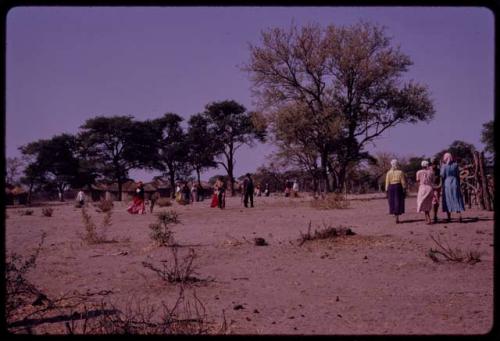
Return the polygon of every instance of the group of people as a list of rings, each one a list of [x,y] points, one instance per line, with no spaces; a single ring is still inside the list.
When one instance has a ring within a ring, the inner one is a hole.
[[[292,181],[286,181],[285,186],[284,192],[286,197],[292,196],[293,197],[298,197],[299,188],[298,181],[296,180]]]
[[[418,182],[417,203],[417,212],[423,212],[425,215],[425,220],[427,224],[437,223],[438,220],[437,215],[441,200],[442,210],[447,216],[447,222],[451,222],[451,212],[457,212],[459,217],[459,222],[462,222],[461,212],[465,210],[464,206],[464,202],[460,187],[460,179],[458,163],[454,159],[451,153],[447,152],[443,156],[442,160],[422,161],[420,170],[416,174],[416,181]],[[387,195],[389,206],[389,213],[395,216],[396,223],[400,223],[399,216],[405,212],[405,200],[407,188],[407,184],[404,173],[399,168],[398,161],[395,159],[391,161],[391,168],[386,175],[385,188]],[[433,219],[431,219],[430,212],[433,211]]]
[[[200,184],[193,184],[189,187],[187,182],[178,182],[176,188],[175,195],[175,199],[177,202],[186,204],[195,202],[196,201],[204,201],[203,188]]]

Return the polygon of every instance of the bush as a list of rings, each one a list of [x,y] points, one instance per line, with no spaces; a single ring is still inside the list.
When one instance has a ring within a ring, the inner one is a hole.
[[[174,244],[173,233],[170,229],[170,224],[175,224],[179,223],[178,214],[172,210],[167,212],[165,211],[157,214],[157,223],[153,223],[148,226],[152,230],[150,236],[159,246],[168,246]]]
[[[114,240],[106,240],[106,230],[111,224],[111,219],[112,211],[107,211],[103,219],[101,227],[100,232],[98,232],[97,228],[91,217],[83,206],[82,211],[82,219],[84,224],[85,230],[85,234],[80,235],[81,239],[88,244],[96,244],[101,243],[114,242]]]
[[[351,236],[356,234],[350,228],[339,226],[340,227],[325,226],[320,230],[316,230],[311,234],[311,221],[309,224],[307,233],[300,232],[300,236],[299,240],[300,242],[299,246],[308,241],[320,239],[326,239],[333,238],[341,236]]]
[[[112,200],[102,199],[101,199],[97,205],[98,209],[98,212],[107,212],[111,211],[114,205]]]
[[[158,198],[155,203],[160,207],[168,207],[172,205],[172,203],[169,198]]]
[[[177,256],[178,251],[178,247],[173,247],[171,250],[173,258],[171,263],[167,260],[161,260],[162,268],[159,268],[150,263],[142,262],[143,266],[155,272],[163,280],[169,283],[185,284],[189,282],[197,282],[202,280],[194,276],[195,270],[193,263],[196,257],[194,249],[190,248],[188,255],[187,254],[181,262]]]
[[[476,251],[468,251],[466,252],[457,248],[451,248],[446,242],[446,247],[440,240],[438,235],[437,240],[434,236],[430,235],[430,237],[435,243],[438,247],[438,249],[429,248],[427,255],[431,260],[438,263],[441,262],[440,256],[445,260],[455,262],[461,262],[473,264],[480,262],[481,253]]]
[[[50,217],[51,217],[53,213],[53,209],[51,208],[43,208],[42,211],[43,216]]]

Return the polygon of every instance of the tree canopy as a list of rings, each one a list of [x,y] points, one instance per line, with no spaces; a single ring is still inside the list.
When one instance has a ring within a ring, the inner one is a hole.
[[[432,119],[434,110],[427,87],[414,81],[403,82],[403,75],[412,63],[410,57],[401,52],[399,47],[393,47],[382,26],[361,22],[351,26],[340,26],[330,25],[324,28],[315,24],[309,24],[300,28],[293,24],[290,29],[274,28],[263,31],[259,45],[250,44],[250,62],[242,69],[249,72],[253,85],[254,96],[258,99],[262,109],[266,110],[271,123],[274,127],[275,137],[285,145],[290,145],[290,139],[298,145],[314,147],[318,155],[323,177],[327,178],[328,165],[337,177],[337,187],[342,185],[348,165],[368,156],[363,150],[367,143],[371,142],[389,128],[405,123],[415,123]],[[306,121],[293,119],[300,115],[306,117]],[[304,134],[295,134],[298,130]]]

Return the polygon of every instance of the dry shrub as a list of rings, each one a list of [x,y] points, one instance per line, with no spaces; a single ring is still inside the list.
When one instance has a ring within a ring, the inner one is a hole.
[[[169,198],[159,198],[154,202],[160,207],[168,207],[172,205],[172,203]]]
[[[254,238],[254,244],[257,246],[266,246],[268,245],[267,241],[263,238],[259,237],[255,237],[257,238]]]
[[[450,247],[446,241],[446,246],[444,246],[439,237],[435,238],[434,236],[430,235],[430,237],[435,243],[438,247],[438,249],[430,248],[428,251],[427,255],[433,262],[440,263],[443,259],[447,261],[468,263],[470,264],[474,264],[481,261],[481,253],[477,251],[464,251],[460,249]]]
[[[102,212],[108,212],[112,210],[114,205],[112,200],[105,199],[101,199],[97,205],[97,208],[99,208],[95,211]]]
[[[150,237],[160,246],[168,246],[174,244],[173,233],[170,229],[170,224],[179,224],[178,214],[173,210],[167,212],[165,211],[157,214],[157,222],[149,225],[149,227],[152,231],[151,230]]]
[[[161,267],[159,267],[147,262],[142,262],[143,266],[153,271],[164,281],[173,284],[180,284],[182,285],[195,282],[206,281],[194,276],[195,270],[193,263],[196,258],[196,255],[194,249],[190,248],[188,254],[180,261],[178,255],[178,246],[171,247],[172,258],[170,261],[165,259],[160,261],[161,263]]]
[[[31,209],[25,209],[27,210],[23,210],[19,211],[20,215],[25,216],[25,215],[28,216],[33,215],[33,212],[35,212]]]
[[[342,194],[334,193],[330,193],[320,198],[311,200],[311,207],[318,209],[344,209],[349,207],[349,202]]]
[[[300,232],[299,247],[307,241],[315,240],[320,239],[325,239],[334,238],[342,236],[351,236],[356,234],[349,228],[341,226],[337,227],[327,226],[324,224],[323,229],[317,230],[316,228],[312,234],[311,231],[311,222],[309,222],[308,231],[305,233]]]
[[[126,302],[124,310],[119,310],[115,305],[103,302],[98,306],[92,309],[86,307],[82,313],[74,314],[79,320],[75,319],[66,324],[66,334],[102,334],[165,335],[191,335],[222,334],[227,332],[227,325],[224,313],[222,323],[218,326],[213,322],[208,321],[205,306],[193,290],[191,298],[185,296],[184,288],[180,287],[178,297],[173,305],[169,306],[162,301],[157,305],[146,305],[138,300]]]
[[[42,212],[43,216],[50,217],[52,216],[53,212],[53,208],[42,208]]]
[[[93,244],[114,242],[116,241],[112,240],[108,240],[106,237],[107,228],[111,225],[111,221],[112,211],[107,211],[103,219],[100,229],[98,230],[96,225],[93,221],[92,217],[88,213],[85,208],[82,208],[82,220],[84,224],[85,230],[85,234],[79,234],[81,239],[88,244]]]
[[[35,298],[41,294],[40,290],[26,279],[26,274],[36,267],[36,261],[45,239],[47,233],[43,232],[39,243],[33,254],[26,258],[14,253],[9,254],[5,260],[5,314],[8,325],[9,324],[14,322],[15,316],[19,311],[21,309],[32,304]]]

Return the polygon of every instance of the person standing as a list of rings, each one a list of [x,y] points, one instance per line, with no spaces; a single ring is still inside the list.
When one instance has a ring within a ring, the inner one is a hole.
[[[245,178],[243,182],[244,202],[244,206],[248,208],[248,202],[250,199],[250,207],[253,208],[253,201],[254,187],[253,180],[251,177],[250,173],[247,173]]]
[[[405,212],[405,196],[406,182],[404,173],[398,168],[398,161],[394,158],[391,162],[391,168],[386,175],[385,188],[387,195],[389,206],[389,214],[395,215],[395,222],[399,224],[399,216]]]
[[[195,202],[196,200],[197,202],[197,187],[195,183],[193,182],[192,181],[191,188],[191,204]]]
[[[132,204],[128,207],[127,211],[132,214],[145,214],[144,194],[144,190],[143,183],[139,181],[136,188]]]
[[[434,173],[430,167],[428,161],[424,160],[421,162],[422,169],[416,173],[416,180],[419,184],[417,196],[417,212],[424,212],[426,222],[428,225],[432,224],[430,213],[431,208],[432,210],[433,195]]]
[[[447,215],[447,222],[451,222],[451,212],[457,212],[459,216],[459,222],[462,222],[461,212],[465,210],[464,203],[460,187],[459,168],[457,162],[455,162],[451,153],[447,152],[443,157],[440,172],[442,180],[442,209]]]
[[[298,181],[296,180],[294,180],[292,188],[293,197],[298,197],[299,188]]]
[[[225,197],[226,185],[223,177],[219,177],[219,178],[216,183],[216,185],[218,189],[218,196],[217,198],[218,208],[222,209],[225,208]]]
[[[77,194],[77,201],[79,206],[82,207],[84,206],[85,202],[85,195],[82,189],[81,188]]]
[[[267,182],[265,185],[264,194],[267,198],[270,194],[269,188],[269,184]]]
[[[434,178],[433,189],[433,196],[432,200],[433,212],[433,222],[435,223],[439,222],[437,217],[439,206],[441,194],[441,189],[442,183],[440,173],[439,160],[435,158],[434,157],[431,161],[431,167],[433,171]]]

